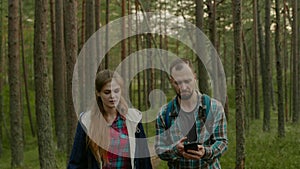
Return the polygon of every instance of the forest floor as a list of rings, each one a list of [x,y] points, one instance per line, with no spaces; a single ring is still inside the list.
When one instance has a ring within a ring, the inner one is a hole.
[[[267,169],[284,169],[282,168],[294,169],[299,168],[300,164],[300,124],[293,124],[289,122],[285,123],[286,138],[278,138],[277,129],[277,113],[271,113],[271,130],[268,132],[262,132],[262,118],[259,120],[250,120],[249,127],[246,131],[245,156],[245,164],[247,169],[258,169],[262,168]],[[236,153],[235,126],[234,111],[232,111],[228,120],[228,134],[229,144],[227,152],[221,157],[221,164],[223,169],[235,169]],[[38,149],[37,144],[37,139],[27,135],[26,144],[24,151],[24,163],[23,167],[17,169],[39,169]],[[10,169],[11,158],[10,149],[10,144],[5,136],[4,138],[3,153],[0,159],[0,169]],[[66,169],[66,154],[57,152],[56,155],[57,164],[59,169]],[[154,168],[162,169],[167,168],[166,162],[161,160],[157,157],[152,157],[153,164]]]

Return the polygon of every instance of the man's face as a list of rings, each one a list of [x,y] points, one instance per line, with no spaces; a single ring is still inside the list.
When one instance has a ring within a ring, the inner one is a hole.
[[[177,69],[177,66],[173,67],[171,73],[171,83],[173,86],[178,96],[183,100],[187,100],[191,98],[195,89],[195,76],[194,74],[188,65],[184,64],[180,64],[180,66],[178,66],[182,68]]]

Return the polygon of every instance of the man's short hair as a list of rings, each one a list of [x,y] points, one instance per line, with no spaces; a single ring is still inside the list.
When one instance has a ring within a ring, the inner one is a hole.
[[[171,62],[169,70],[171,76],[172,72],[172,70],[174,67],[176,71],[177,69],[177,71],[182,69],[183,67],[182,63],[183,64],[186,64],[190,67],[192,71],[194,71],[192,62],[188,59],[186,58],[179,58]]]

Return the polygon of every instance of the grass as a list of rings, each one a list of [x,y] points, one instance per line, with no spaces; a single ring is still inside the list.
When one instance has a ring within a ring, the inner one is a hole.
[[[285,168],[292,169],[298,169],[300,165],[300,152],[299,154],[300,146],[300,129],[299,131],[300,124],[295,124],[287,123],[285,128],[286,132],[286,136],[283,138],[278,138],[277,129],[277,122],[276,113],[272,113],[271,126],[270,132],[262,132],[262,120],[254,120],[250,122],[250,128],[246,131],[245,148],[245,165],[247,169],[258,169],[262,168],[267,169],[281,169]],[[235,123],[234,114],[232,113],[229,120],[228,125],[228,134],[229,144],[228,149],[222,157],[221,160],[222,169],[235,169],[236,151]],[[167,168],[166,162],[162,160],[157,168],[162,169]]]
[[[245,153],[246,157],[245,164],[247,169],[256,169],[260,168],[269,169],[280,169],[284,168],[295,169],[300,167],[300,152],[299,154],[300,147],[300,129],[299,131],[300,124],[296,124],[286,123],[286,138],[277,138],[277,113],[272,113],[271,124],[271,128],[270,132],[262,132],[262,119],[250,121],[249,130],[246,131],[246,140]],[[234,113],[231,114],[228,124],[228,130],[229,146],[227,151],[221,159],[221,164],[223,169],[231,169],[235,168],[236,151],[235,150],[236,146],[235,137],[235,124]],[[39,164],[37,143],[37,139],[27,135],[24,153],[24,166],[17,169],[40,169]],[[3,143],[4,143],[2,156],[0,159],[0,169],[10,169],[11,158],[10,151],[10,146],[7,138],[4,138]],[[59,169],[66,169],[66,155],[63,153],[56,152],[56,160]],[[158,165],[156,168],[162,169],[167,168],[166,161],[157,160]],[[154,123],[149,123],[148,128],[150,133],[148,134],[153,135],[154,129]],[[234,110],[229,111],[234,112]]]

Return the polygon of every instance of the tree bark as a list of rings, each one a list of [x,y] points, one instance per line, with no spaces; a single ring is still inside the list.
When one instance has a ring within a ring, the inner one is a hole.
[[[11,164],[12,168],[24,165],[23,164],[24,156],[23,154],[24,144],[22,127],[23,125],[23,114],[21,110],[21,99],[20,95],[21,87],[20,89],[21,84],[20,79],[20,52],[19,47],[20,49],[19,39],[20,41],[19,34],[19,0],[9,0],[8,3],[8,54],[9,62],[8,73],[9,83],[10,89],[9,87],[10,104],[9,102],[10,108],[10,112],[11,134]]]
[[[266,83],[266,98],[264,98],[264,108],[263,127],[263,131],[270,131],[270,110],[272,98],[271,97],[271,74],[270,55],[270,0],[266,0],[265,3],[265,57],[264,55],[265,59],[264,58],[265,64],[261,66],[265,66],[265,79],[262,83]]]
[[[57,140],[57,146],[58,150],[62,152],[65,151],[66,145],[66,141],[65,137],[66,133],[66,126],[65,91],[65,74],[66,70],[65,62],[65,58],[64,35],[64,29],[63,22],[64,24],[63,9],[63,0],[56,0],[55,3],[55,12],[56,30],[55,55],[53,55],[53,94],[54,110],[55,128],[55,132]]]
[[[67,121],[67,159],[69,159],[69,155],[71,151],[77,123],[77,118],[73,103],[72,90],[72,85],[73,71],[77,56],[78,47],[77,36],[77,22],[76,18],[77,10],[77,0],[64,0],[64,5],[65,10],[64,15],[65,20],[64,24],[65,28],[65,34],[66,58],[67,74],[66,101],[66,109],[67,115],[66,113]]]
[[[236,169],[241,169],[245,168],[245,143],[244,122],[244,89],[243,84],[244,86],[243,75],[243,66],[242,49],[241,44],[242,40],[241,35],[241,5],[242,1],[240,0],[232,0],[233,14],[233,20],[234,36],[235,68],[235,73],[236,79],[235,77],[236,94],[235,98],[236,104]]]
[[[203,93],[209,94],[209,92],[208,77],[207,72],[204,65],[201,61],[202,60],[198,59],[198,74],[201,75],[197,78],[199,78],[198,84],[199,86],[199,90]],[[203,0],[195,0],[196,2],[196,26],[201,30],[203,30],[203,13],[204,15],[203,6]],[[199,44],[201,42],[196,42],[196,44]],[[201,53],[205,54],[203,51],[205,51],[204,49]],[[199,40],[199,38],[195,39],[198,40]],[[200,51],[199,52],[196,53],[200,53]],[[197,47],[196,49],[198,49]]]
[[[284,92],[282,84],[282,64],[280,44],[281,44],[280,41],[280,7],[279,0],[275,0],[276,21],[275,42],[275,46],[276,60],[277,80],[277,86],[278,106],[278,133],[279,137],[284,137],[285,133],[284,126],[284,96],[283,98]]]
[[[259,119],[260,117],[260,109],[259,94],[258,73],[258,55],[257,57],[258,51],[258,45],[257,47],[258,41],[258,29],[257,27],[258,23],[257,14],[257,10],[258,0],[253,0],[253,32],[254,30],[253,37],[253,42],[252,47],[253,45],[252,57],[254,61],[253,66],[253,71],[254,89],[254,117],[255,119]]]
[[[3,110],[4,110],[3,105],[3,94],[4,76],[4,56],[2,50],[3,52],[2,40],[3,36],[2,34],[2,30],[3,16],[2,18],[3,10],[3,3],[1,0],[0,5],[0,158],[2,157],[3,151],[3,135],[2,128],[4,119],[2,118],[4,113]]]
[[[47,56],[47,36],[48,4],[48,0],[36,0],[35,3],[34,43],[34,54],[35,90],[35,96],[36,114],[38,130],[38,141],[39,155],[40,169],[56,169],[56,163],[54,154],[52,129],[51,120],[49,100],[49,83],[48,79]]]
[[[19,1],[20,10],[20,22],[19,20],[20,28],[20,39],[22,52],[22,64],[23,74],[24,86],[27,110],[29,121],[31,132],[33,137],[35,137],[35,131],[33,123],[31,110],[30,105],[29,93],[28,88],[27,71],[27,67],[25,61],[25,53],[24,48],[25,50],[24,44],[23,27],[22,11],[23,9],[22,5],[22,1]]]
[[[297,6],[298,1],[292,1],[293,18],[292,27],[292,48],[293,66],[293,74],[292,80],[293,82],[292,87],[293,93],[292,91],[293,97],[292,96],[293,100],[292,109],[293,114],[292,119],[293,123],[297,123],[299,120],[299,107],[300,107],[298,103],[299,91],[299,84],[298,78],[299,74],[298,70],[299,62],[298,64],[299,59],[298,54],[298,25],[298,19]]]

